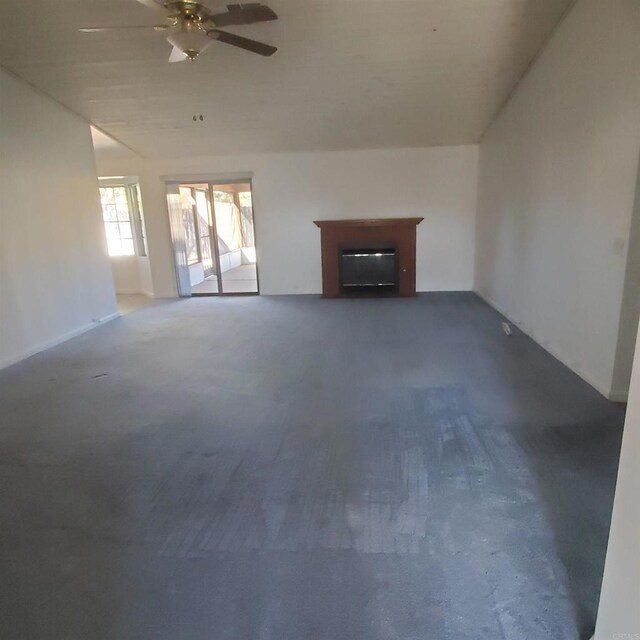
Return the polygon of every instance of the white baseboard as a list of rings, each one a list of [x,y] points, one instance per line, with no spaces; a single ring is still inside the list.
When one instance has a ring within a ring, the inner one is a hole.
[[[40,343],[33,347],[13,356],[0,360],[0,369],[6,368],[36,354],[51,348],[89,331],[105,323],[120,317],[120,313],[116,312],[103,317],[98,318],[87,324],[73,330],[65,333],[53,339]]]
[[[547,340],[531,331],[525,324],[510,317],[509,313],[487,295],[478,290],[473,291],[490,306],[507,319],[511,323],[516,326],[524,333],[555,358],[580,377],[607,399],[614,401],[618,401],[611,397],[612,393],[611,389],[597,380],[588,373],[575,366],[573,362],[563,354],[561,350]]]

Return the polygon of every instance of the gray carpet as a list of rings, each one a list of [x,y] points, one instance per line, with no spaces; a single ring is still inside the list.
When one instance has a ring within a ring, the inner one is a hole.
[[[505,337],[500,316],[472,294],[428,294],[413,300],[322,300],[316,297],[193,299],[144,308],[0,373],[0,564],[3,637],[13,640],[468,640],[575,640],[592,630],[602,572],[621,433],[622,413],[520,332]]]

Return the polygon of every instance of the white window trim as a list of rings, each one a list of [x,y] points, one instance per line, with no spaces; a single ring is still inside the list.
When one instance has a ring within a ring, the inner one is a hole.
[[[127,201],[134,244],[134,256],[137,257],[147,257],[147,249],[145,243],[146,231],[143,227],[143,219],[138,204],[137,197],[134,197],[132,192],[134,188],[139,188],[139,181],[137,176],[132,176],[126,177],[102,177],[98,179],[99,187],[124,187]],[[123,256],[126,257],[133,257],[133,256]]]

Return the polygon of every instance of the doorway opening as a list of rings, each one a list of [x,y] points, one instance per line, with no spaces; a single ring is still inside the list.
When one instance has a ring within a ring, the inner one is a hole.
[[[126,313],[132,310],[150,305],[154,294],[141,193],[138,178],[134,176],[120,176],[118,177],[99,177],[98,181],[106,243],[118,308],[121,313]]]
[[[251,183],[246,181],[193,183],[184,182],[167,184],[169,210],[171,223],[179,291],[181,296],[204,296],[237,294],[259,294]]]

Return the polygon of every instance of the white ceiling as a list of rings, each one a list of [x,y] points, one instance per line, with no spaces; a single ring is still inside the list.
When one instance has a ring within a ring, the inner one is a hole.
[[[276,151],[425,146],[476,143],[573,0],[266,0],[281,18],[276,22],[227,29],[280,47],[278,53],[267,59],[215,41],[195,63],[167,64],[170,47],[162,33],[129,31],[87,34],[76,32],[82,26],[153,24],[158,16],[134,0],[0,0],[3,16],[0,28],[0,63],[78,113],[143,156],[156,157]],[[224,5],[216,0],[205,4],[221,11]],[[204,122],[193,123],[193,114],[204,115]]]

